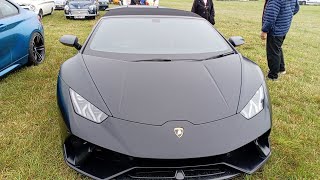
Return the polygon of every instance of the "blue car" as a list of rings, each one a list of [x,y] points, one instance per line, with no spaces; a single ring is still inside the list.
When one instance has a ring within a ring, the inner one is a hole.
[[[37,65],[41,63],[45,59],[45,55],[44,34],[43,27],[37,14],[31,11],[25,10],[15,3],[11,1],[7,0],[0,0],[0,77],[13,70],[24,65],[28,64],[33,65]]]

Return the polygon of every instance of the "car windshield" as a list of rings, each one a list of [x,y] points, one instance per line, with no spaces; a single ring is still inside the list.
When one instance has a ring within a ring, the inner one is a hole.
[[[103,19],[98,26],[93,34],[88,46],[91,51],[114,53],[139,54],[164,54],[168,55],[177,54],[191,54],[212,53],[233,51],[232,49],[222,36],[206,21],[198,18],[158,17],[140,17],[136,16],[134,17],[115,17]]]

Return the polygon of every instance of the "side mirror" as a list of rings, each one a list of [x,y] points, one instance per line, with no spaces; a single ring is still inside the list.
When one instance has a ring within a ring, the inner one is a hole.
[[[240,36],[233,36],[229,38],[229,42],[235,47],[242,45],[245,43],[244,39]]]
[[[60,43],[62,43],[62,44],[67,46],[74,47],[78,50],[80,50],[82,47],[83,46],[78,43],[78,38],[76,36],[72,35],[63,35],[60,39]]]

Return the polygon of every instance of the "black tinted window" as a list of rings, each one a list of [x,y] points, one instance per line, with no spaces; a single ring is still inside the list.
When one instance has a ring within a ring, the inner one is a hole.
[[[0,0],[0,18],[1,18],[14,15],[19,13],[18,8],[14,6],[14,5],[9,2],[5,0]]]

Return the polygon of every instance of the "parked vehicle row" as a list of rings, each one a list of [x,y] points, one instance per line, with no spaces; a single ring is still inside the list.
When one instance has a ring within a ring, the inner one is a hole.
[[[45,15],[48,15],[53,13],[55,8],[55,4],[54,0],[13,0],[24,9],[32,11],[39,15],[41,18]]]
[[[95,19],[96,16],[99,15],[99,10],[106,10],[109,6],[109,0],[14,0],[17,4],[21,6],[21,8],[32,11],[39,15],[40,19],[41,18],[45,15],[51,15],[54,11],[55,10],[64,10],[66,19]]]

